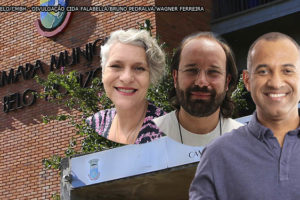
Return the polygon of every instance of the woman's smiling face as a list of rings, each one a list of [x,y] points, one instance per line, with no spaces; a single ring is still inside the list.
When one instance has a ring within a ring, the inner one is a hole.
[[[104,67],[103,80],[104,88],[106,92],[108,97],[110,98],[117,108],[128,109],[141,105],[141,103],[144,103],[145,99],[150,83],[150,70],[147,61],[146,54],[144,48],[129,44],[117,43],[112,45],[109,52],[108,57],[105,68]]]

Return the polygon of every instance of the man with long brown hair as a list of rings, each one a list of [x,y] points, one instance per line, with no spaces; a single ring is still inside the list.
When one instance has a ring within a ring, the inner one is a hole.
[[[201,32],[189,36],[184,39],[174,56],[172,61],[171,68],[174,81],[174,87],[171,93],[171,103],[177,109],[168,114],[158,118],[154,119],[154,121],[161,131],[173,139],[183,144],[198,146],[203,146],[222,134],[243,125],[230,118],[233,110],[233,104],[231,100],[231,95],[237,83],[238,76],[233,54],[228,45],[209,32]]]

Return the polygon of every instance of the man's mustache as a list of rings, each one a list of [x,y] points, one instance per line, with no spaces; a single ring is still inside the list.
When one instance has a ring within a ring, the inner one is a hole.
[[[203,87],[195,86],[191,88],[190,87],[189,92],[203,92],[207,93],[214,94],[216,93],[214,89],[208,89],[208,87]]]

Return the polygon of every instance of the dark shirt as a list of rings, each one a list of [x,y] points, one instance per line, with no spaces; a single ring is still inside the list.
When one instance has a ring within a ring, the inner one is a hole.
[[[254,114],[249,124],[224,135],[213,142],[205,149],[198,166],[196,174],[190,188],[189,196],[191,200],[211,200],[215,199],[224,200],[300,200],[300,148],[299,127],[295,130],[290,131],[286,134],[282,149],[272,131],[260,124],[257,120],[256,114]]]

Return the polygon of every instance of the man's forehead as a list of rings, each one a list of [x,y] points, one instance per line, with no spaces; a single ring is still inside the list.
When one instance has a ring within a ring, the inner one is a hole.
[[[281,45],[283,47],[287,47],[292,48],[294,50],[299,52],[300,54],[298,47],[291,41],[285,38],[279,38],[275,40],[269,40],[263,39],[257,42],[253,48],[251,52],[251,55],[253,55],[256,51],[261,50],[266,51],[270,50],[265,46],[269,46],[273,44],[277,45]],[[286,51],[284,50],[286,49],[282,48],[281,51]]]
[[[276,59],[292,58],[291,57],[298,59],[300,62],[300,52],[296,45],[292,42],[289,40],[285,38],[279,38],[281,39],[271,40],[267,40],[263,39],[257,42],[250,53],[251,68],[255,63],[268,58],[269,57]]]
[[[211,38],[201,37],[197,38],[194,38],[185,42],[183,45],[182,50],[180,56],[180,61],[181,61],[183,57],[187,57],[192,58],[190,57],[196,56],[190,53],[198,54],[207,53],[215,54],[219,53],[219,55],[221,54],[226,60],[226,54],[222,46],[215,40]]]
[[[195,38],[188,40],[183,44],[182,49],[183,50],[189,47],[202,48],[203,46],[207,47],[216,48],[216,46],[220,46],[218,47],[222,48],[220,44],[215,40],[211,38],[205,37],[197,37],[199,38]]]

